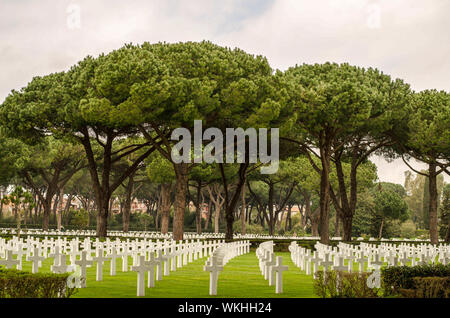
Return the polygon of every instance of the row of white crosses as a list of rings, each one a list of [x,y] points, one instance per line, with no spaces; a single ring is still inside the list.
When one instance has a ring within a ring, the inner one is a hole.
[[[116,264],[118,259],[122,259],[122,271],[125,272],[129,270],[128,257],[132,256],[134,269],[140,265],[141,256],[145,256],[145,261],[154,263],[153,269],[149,270],[149,288],[154,286],[154,270],[156,266],[156,280],[162,280],[162,275],[167,276],[172,271],[200,258],[210,255],[215,248],[224,241],[183,241],[177,242],[170,240],[152,242],[146,239],[142,240],[130,240],[122,241],[117,238],[114,242],[107,238],[105,242],[101,242],[97,239],[93,242],[88,236],[82,240],[76,238],[69,240],[65,237],[39,239],[30,237],[20,239],[14,237],[10,240],[0,239],[0,265],[10,268],[22,269],[23,256],[26,255],[26,261],[32,263],[32,272],[37,273],[42,265],[42,262],[48,258],[53,258],[52,273],[65,273],[74,271],[78,266],[80,270],[80,280],[82,288],[86,287],[86,268],[96,265],[96,281],[103,281],[103,266],[106,261],[110,261],[110,275],[115,276],[117,271]],[[138,296],[142,294],[142,284],[138,285]]]
[[[210,272],[209,295],[217,295],[218,277],[220,272],[224,270],[224,266],[233,258],[250,252],[250,247],[251,243],[248,241],[237,241],[230,243],[222,243],[210,256],[205,263],[203,270]]]
[[[44,231],[40,229],[21,229],[21,235],[46,236],[64,236],[91,237],[96,236],[96,232],[92,230],[67,230],[63,231],[53,230]],[[108,231],[108,237],[139,238],[168,240],[172,239],[172,233],[163,234],[159,232],[149,231],[131,231],[127,232],[119,231]],[[268,240],[287,239],[285,238],[307,240],[318,240],[320,237],[305,237],[273,235],[249,234],[242,235],[240,234],[236,234],[234,239],[242,240],[257,239]],[[213,240],[226,238],[224,233],[204,233],[200,234],[192,232],[184,232],[184,239],[208,239]],[[0,234],[17,234],[17,229],[13,228],[6,229],[0,229]],[[340,240],[340,237],[334,237],[330,240]]]
[[[356,254],[352,252],[341,250],[337,247],[328,246],[317,242],[315,246],[316,251],[311,251],[310,249],[298,246],[296,242],[291,242],[289,249],[293,263],[308,275],[313,275],[314,278],[321,265],[325,273],[331,270],[352,272],[354,263],[355,262],[359,264],[358,271],[363,273],[365,265],[368,261],[364,254]],[[347,259],[347,265],[344,264]],[[373,262],[377,263],[377,259]]]
[[[53,230],[44,231],[40,229],[20,229],[22,235],[47,236],[63,236],[92,237],[96,236],[96,232],[92,230],[67,230],[63,231]],[[159,232],[151,231],[131,231],[127,232],[119,231],[108,231],[108,236],[111,237],[134,238],[168,240],[172,239],[172,233],[163,234]],[[268,240],[288,239],[297,240],[319,240],[319,237],[308,237],[286,236],[275,235],[275,236],[256,234],[236,234],[234,239],[245,240],[257,239]],[[216,240],[225,238],[225,233],[204,233],[200,234],[192,232],[184,232],[184,239],[203,239]],[[421,239],[400,239],[400,238],[384,239],[384,238],[380,240],[384,242],[395,241],[401,241],[405,242],[418,241],[425,241]],[[0,234],[17,234],[17,229],[15,228],[0,228]],[[330,241],[340,241],[342,237],[331,237]],[[360,237],[354,239],[360,241],[365,240],[364,238]],[[369,241],[379,241],[377,238],[370,238]]]
[[[379,255],[378,258],[383,260],[389,266],[423,265],[439,263],[446,265],[450,260],[450,244],[441,244],[437,245],[425,244],[418,244],[416,245],[404,243],[399,244],[399,245],[384,243],[377,245],[362,243],[357,247],[352,247],[347,244],[341,243],[341,249],[354,250],[366,253],[370,255]]]
[[[321,265],[325,273],[331,269],[339,271],[345,271],[352,272],[354,264],[358,264],[358,272],[364,272],[366,263],[369,269],[376,270],[386,263],[389,266],[423,265],[431,263],[439,262],[443,264],[448,264],[450,255],[450,245],[440,245],[436,246],[428,244],[415,245],[403,243],[399,245],[382,243],[379,245],[375,245],[364,243],[357,245],[348,244],[340,242],[337,247],[333,247],[319,243],[316,243],[314,252],[306,248],[298,246],[296,242],[292,242],[289,247],[291,254],[292,262],[308,275],[314,275],[318,270]],[[344,264],[347,260],[347,265]]]
[[[278,294],[283,292],[283,272],[288,270],[288,266],[282,264],[282,257],[280,256],[275,257],[273,250],[274,245],[273,241],[268,241],[260,244],[256,251],[256,255],[259,261],[259,265],[262,275],[264,275],[264,279],[268,280],[269,286],[273,286],[275,283],[275,292]]]

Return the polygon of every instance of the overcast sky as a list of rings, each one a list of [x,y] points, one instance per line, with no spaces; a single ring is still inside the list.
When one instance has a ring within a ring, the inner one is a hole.
[[[232,47],[239,47],[252,54],[261,54],[267,57],[273,68],[283,70],[290,66],[303,63],[344,62],[365,67],[375,67],[392,76],[404,79],[416,91],[432,88],[450,91],[450,0],[444,0],[127,0],[0,0],[0,103],[12,89],[19,89],[27,84],[33,77],[67,69],[87,55],[97,55],[120,47],[125,43],[194,41],[209,40],[217,44]],[[409,168],[400,161],[388,163],[383,158],[374,158],[380,180],[404,184],[404,171]],[[417,163],[412,164],[419,169],[425,167]]]

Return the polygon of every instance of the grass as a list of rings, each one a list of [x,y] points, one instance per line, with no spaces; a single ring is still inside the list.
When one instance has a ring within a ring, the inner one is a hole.
[[[294,265],[288,252],[280,252],[275,255],[283,257],[283,263],[290,268],[283,273],[283,294],[275,294],[275,286],[269,286],[259,269],[258,260],[253,249],[250,253],[239,256],[229,261],[219,276],[217,296],[209,296],[209,272],[202,271],[206,258],[199,259],[177,269],[168,276],[163,276],[163,281],[155,281],[155,287],[145,289],[145,298],[276,298],[280,297],[287,298],[316,298],[313,289],[313,275],[307,275]],[[87,288],[80,289],[72,298],[136,298],[137,280],[137,273],[132,271],[122,272],[122,260],[117,258],[116,269],[116,276],[110,276],[110,261],[105,262],[103,268],[103,281],[96,282],[96,263],[87,269]],[[51,272],[50,267],[53,263],[53,258],[47,258],[38,272]],[[24,257],[22,270],[31,272],[31,262],[27,262]],[[358,272],[358,264],[355,263],[353,267],[354,272]],[[132,265],[132,258],[129,257],[128,265]],[[364,267],[367,271],[367,262]],[[319,270],[323,269],[319,265]]]
[[[290,253],[282,252],[275,255],[283,257],[283,264],[289,266],[289,270],[283,273],[283,294],[275,294],[275,286],[269,286],[259,269],[258,260],[254,251],[247,254],[239,256],[229,261],[219,276],[217,296],[209,296],[209,272],[202,271],[206,258],[199,259],[177,269],[168,276],[163,276],[163,281],[155,281],[155,287],[145,289],[145,298],[275,298],[279,297],[294,298],[311,298],[316,297],[313,292],[313,279],[311,275],[307,275],[294,265],[290,258]],[[118,258],[116,266],[116,276],[110,276],[110,262],[105,262],[103,268],[103,281],[96,282],[96,265],[87,268],[87,288],[80,289],[72,298],[135,298],[137,286],[137,272],[122,272],[122,262]],[[43,262],[40,272],[50,272],[50,267],[54,261],[51,257]],[[24,261],[22,270],[31,272],[31,262]],[[129,265],[133,264],[130,256]]]

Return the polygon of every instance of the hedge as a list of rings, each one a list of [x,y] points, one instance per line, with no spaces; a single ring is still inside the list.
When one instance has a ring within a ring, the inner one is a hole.
[[[381,269],[382,273],[382,285],[385,296],[397,295],[398,296],[402,294],[401,290],[411,290],[419,288],[418,286],[424,287],[426,282],[415,279],[416,278],[431,278],[438,277],[445,278],[450,278],[450,264],[445,265],[441,264],[434,264],[432,265],[406,266],[386,267]],[[402,296],[406,295],[404,291]]]
[[[68,278],[70,274],[32,273],[10,269],[6,269],[0,268],[0,298],[69,298],[78,290],[75,288],[69,288],[66,286]]]
[[[414,289],[399,289],[400,294],[404,297],[409,298],[450,298],[450,277],[413,277],[414,285]]]

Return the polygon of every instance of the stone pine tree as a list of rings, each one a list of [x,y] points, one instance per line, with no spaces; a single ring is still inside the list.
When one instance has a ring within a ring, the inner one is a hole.
[[[183,240],[184,211],[186,207],[187,181],[193,164],[188,162],[173,162],[172,151],[177,142],[170,138],[175,129],[184,128],[193,135],[195,120],[201,120],[204,128],[216,127],[224,133],[227,127],[247,127],[246,121],[252,116],[257,116],[257,110],[262,107],[267,98],[267,77],[271,75],[272,70],[265,58],[248,54],[240,50],[221,47],[205,41],[198,43],[155,44],[145,43],[139,48],[157,57],[166,67],[167,71],[162,80],[151,84],[135,85],[132,96],[132,103],[138,119],[143,123],[139,125],[140,131],[161,153],[166,159],[172,162],[175,173],[175,211],[173,225],[174,240]],[[226,201],[227,239],[232,237],[233,212],[238,200],[243,180],[233,195],[226,194]],[[241,173],[242,179],[249,164],[241,163]],[[158,144],[156,137],[162,141]]]
[[[97,237],[107,237],[107,223],[109,212],[109,203],[112,194],[128,176],[136,170],[144,159],[156,149],[147,142],[113,150],[113,141],[138,134],[137,122],[133,123],[130,119],[136,120],[133,103],[130,98],[135,88],[141,84],[151,86],[156,82],[161,80],[161,76],[165,73],[163,65],[149,52],[129,45],[122,48],[95,58],[89,56],[66,72],[56,73],[41,77],[36,77],[24,88],[19,91],[12,91],[0,108],[0,120],[10,135],[16,136],[28,142],[32,142],[49,135],[60,137],[64,136],[78,142],[84,147],[97,208]],[[145,147],[146,151],[141,155],[119,176],[113,181],[110,177],[115,164],[123,157]],[[95,153],[98,148],[99,154]]]
[[[407,220],[409,216],[409,210],[407,205],[400,194],[387,184],[383,184],[379,183],[378,186],[374,187],[372,191],[374,193],[375,211],[375,215],[373,216],[374,224],[379,224],[378,238],[381,239],[383,236],[383,231],[385,226],[388,221],[395,220],[399,220],[403,222]]]
[[[409,121],[409,129],[406,141],[401,139],[400,144],[404,152],[402,156],[404,162],[414,171],[427,177],[429,198],[428,208],[430,239],[432,244],[438,244],[438,197],[437,178],[440,173],[447,171],[450,164],[449,160],[450,138],[450,94],[443,91],[430,90],[426,90],[415,94],[408,107],[410,116]],[[415,170],[408,161],[409,157],[428,164],[428,169],[426,173]]]
[[[331,159],[335,167],[338,186],[334,190],[330,188],[330,195],[334,206],[343,225],[343,241],[350,241],[352,233],[352,223],[357,204],[359,187],[365,187],[358,182],[360,170],[363,176],[368,176],[366,169],[358,169],[363,165],[367,163],[370,156],[375,153],[381,154],[390,152],[390,148],[396,141],[390,136],[397,134],[399,130],[403,130],[408,117],[406,107],[411,95],[409,85],[400,80],[391,80],[390,76],[384,74],[375,69],[370,68],[355,78],[355,81],[366,96],[367,102],[370,107],[369,112],[362,122],[344,134],[340,134],[333,142],[332,147],[334,154]],[[349,171],[343,168],[348,163]]]
[[[26,159],[26,165],[19,171],[19,175],[23,178],[24,182],[38,197],[43,207],[42,229],[47,232],[49,225],[49,221],[52,210],[52,203],[57,195],[65,186],[75,173],[85,167],[86,162],[83,147],[79,144],[63,140],[54,139],[53,135],[45,138],[39,143],[33,146],[29,146],[29,155]],[[61,196],[59,201],[62,202]]]
[[[329,243],[330,181],[330,173],[333,157],[340,155],[339,151],[353,140],[357,132],[363,137],[367,132],[367,122],[373,116],[372,93],[376,88],[370,86],[364,69],[346,64],[325,63],[321,64],[296,66],[288,69],[284,75],[285,86],[289,96],[287,106],[290,116],[286,120],[292,122],[292,130],[283,137],[299,145],[301,150],[311,159],[315,156],[320,160],[321,164],[319,172],[321,178],[320,187],[320,232],[321,242],[325,244]],[[363,162],[371,150],[366,150],[367,146],[362,147],[361,155],[354,158],[358,162]],[[350,225],[354,209],[350,207],[345,217]],[[351,202],[355,202],[356,186],[354,186]],[[351,234],[351,224],[346,232]],[[354,164],[354,174],[358,165]],[[378,107],[380,112],[384,107]]]

